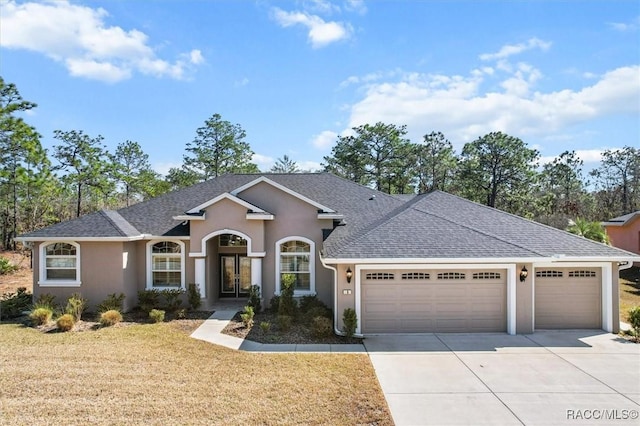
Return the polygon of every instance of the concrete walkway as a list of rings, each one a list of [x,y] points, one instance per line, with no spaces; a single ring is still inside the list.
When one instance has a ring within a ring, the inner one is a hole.
[[[228,335],[222,333],[222,331],[236,314],[238,310],[216,310],[209,319],[205,320],[203,324],[191,334],[191,337],[236,350],[255,352],[311,352],[316,353],[320,352],[333,353],[362,353],[367,352],[362,344],[265,344],[251,341]]]

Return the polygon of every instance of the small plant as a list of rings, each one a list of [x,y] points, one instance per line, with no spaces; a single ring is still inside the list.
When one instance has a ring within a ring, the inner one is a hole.
[[[72,330],[76,322],[74,316],[71,314],[64,314],[57,319],[56,323],[59,330],[65,332]]]
[[[278,312],[278,310],[280,302],[280,296],[276,295],[274,295],[270,300],[270,308],[269,308],[271,312],[276,313]]]
[[[72,315],[75,322],[80,321],[82,313],[83,313],[87,306],[87,300],[81,297],[80,293],[73,293],[69,298],[65,309],[65,313]]]
[[[21,316],[23,312],[28,311],[32,302],[32,294],[28,293],[25,287],[18,288],[16,293],[5,293],[0,298],[0,319],[14,318]]]
[[[192,310],[195,310],[199,309],[202,303],[200,290],[198,285],[194,283],[189,283],[187,289],[187,297],[189,305]]]
[[[253,307],[249,306],[245,306],[244,308],[244,312],[241,314],[241,318],[245,327],[250,329],[253,325],[254,321],[254,315],[255,315]]]
[[[181,296],[184,294],[184,290],[180,289],[167,289],[160,292],[163,297],[165,301],[166,310],[173,313],[179,309],[182,304]]]
[[[248,304],[253,308],[255,313],[259,313],[261,310],[261,293],[260,286],[256,285],[252,285],[249,292],[249,300]]]
[[[40,307],[34,309],[29,316],[35,325],[43,325],[48,323],[52,319],[53,315],[53,310],[47,307]]]
[[[284,332],[289,331],[292,325],[292,317],[287,315],[278,315],[277,317],[278,325],[279,329]]]
[[[123,312],[123,304],[125,297],[125,293],[118,293],[120,294],[112,293],[114,294],[109,294],[105,300],[97,306],[98,313],[106,312],[111,310],[115,310],[119,312]]]
[[[18,269],[18,267],[10,262],[10,260],[4,257],[0,257],[0,275],[4,275],[13,272]]]
[[[149,317],[150,317],[152,321],[156,323],[163,322],[165,317],[165,310],[151,309],[149,313]]]
[[[332,312],[329,308],[320,306],[316,306],[311,308],[305,313],[303,318],[306,323],[311,324],[314,318],[319,317],[325,317],[331,319],[332,317]]]
[[[283,274],[281,277],[281,289],[278,310],[278,314],[293,317],[295,317],[297,308],[297,303],[293,298],[294,292],[295,276],[292,274]]]
[[[312,319],[311,325],[311,329],[313,336],[318,337],[327,337],[331,335],[333,331],[333,324],[331,320],[323,316],[318,316]]]
[[[261,330],[263,334],[267,334],[270,330],[271,327],[271,323],[266,321],[262,321],[259,325]]]
[[[629,319],[630,324],[633,330],[635,336],[636,342],[640,342],[640,306],[636,306],[630,309],[628,313]]]
[[[328,309],[325,303],[320,300],[316,295],[308,295],[302,297],[300,301],[299,306],[301,312],[306,313],[315,308],[323,308]]]
[[[176,319],[186,319],[186,310],[185,308],[181,308],[176,311],[175,314]]]
[[[159,297],[160,295],[158,291],[154,289],[150,290],[138,291],[138,304],[141,309],[145,312],[149,312],[159,306]]]
[[[357,316],[356,311],[350,308],[346,308],[343,312],[343,331],[347,337],[352,337],[355,333],[357,326]]]
[[[34,309],[39,308],[50,308],[53,312],[56,308],[55,299],[57,297],[48,293],[42,293],[44,294],[40,294],[38,298],[33,305]]]
[[[104,327],[112,326],[122,321],[122,315],[119,310],[113,309],[101,313],[99,321],[100,325]]]

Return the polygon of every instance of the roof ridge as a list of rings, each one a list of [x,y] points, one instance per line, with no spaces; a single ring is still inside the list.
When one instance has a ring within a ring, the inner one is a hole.
[[[120,221],[123,222],[130,227],[134,231],[138,234],[141,233],[130,223],[121,215],[115,210],[106,209],[102,209],[98,212],[101,214],[119,231],[122,236],[132,236],[128,232],[124,230],[118,222]]]

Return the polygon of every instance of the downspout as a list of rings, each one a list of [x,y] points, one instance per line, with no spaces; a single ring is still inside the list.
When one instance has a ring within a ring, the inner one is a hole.
[[[338,294],[338,284],[337,286],[338,275],[337,268],[327,265],[324,260],[321,252],[319,252],[319,257],[323,267],[333,271],[334,275],[334,310],[333,308],[334,314],[334,333],[337,335],[344,336],[344,333],[337,328],[338,320],[338,306],[337,302]]]

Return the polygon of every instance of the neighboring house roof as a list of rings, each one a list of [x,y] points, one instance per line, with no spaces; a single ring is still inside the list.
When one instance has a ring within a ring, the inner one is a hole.
[[[640,210],[635,212],[634,212],[621,216],[608,220],[610,221],[608,221],[600,223],[604,226],[624,226],[631,222],[636,216],[640,217]]]
[[[341,223],[332,230],[324,230],[323,257],[330,259],[466,259],[477,258],[490,259],[523,258],[584,257],[606,259],[624,259],[636,255],[595,242],[439,191],[412,197],[392,196],[327,173],[265,174],[225,175],[115,211],[104,210],[20,236],[24,240],[38,241],[44,239],[68,238],[85,239],[135,239],[165,236],[189,236],[189,215],[221,199],[231,199],[256,214],[270,214],[261,208],[242,198],[242,190],[261,182],[270,184],[314,206]]]

